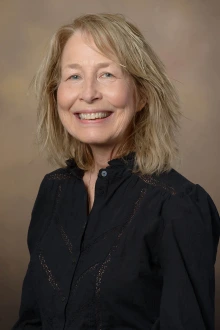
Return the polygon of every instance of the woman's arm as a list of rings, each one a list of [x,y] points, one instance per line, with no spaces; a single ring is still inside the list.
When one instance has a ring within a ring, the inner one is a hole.
[[[23,283],[21,299],[21,303],[19,313],[19,318],[15,325],[13,326],[12,330],[23,330],[21,329],[30,330],[34,329],[38,330],[42,329],[42,322],[39,308],[35,291],[33,286],[32,273],[32,268],[31,257],[39,243],[47,228],[49,224],[55,198],[54,197],[54,190],[53,181],[47,179],[46,175],[40,186],[39,190],[33,209],[31,216],[31,219],[28,231],[28,247],[30,255],[30,260],[26,274]]]
[[[25,277],[23,282],[22,293],[20,309],[19,314],[19,318],[15,325],[13,326],[12,330],[20,330],[24,329],[27,330],[38,329],[38,330],[42,329],[42,326],[40,314],[38,309],[38,305],[36,299],[35,293],[33,289],[32,283],[31,272],[31,267],[30,262],[28,268],[28,269]]]
[[[180,194],[171,197],[167,202],[163,212],[164,224],[164,231],[160,246],[159,260],[162,268],[163,278],[163,286],[160,310],[160,318],[153,328],[153,330],[214,330],[215,278],[215,271],[214,267],[220,231],[220,221],[218,213],[212,200],[202,187],[195,185],[190,192]]]

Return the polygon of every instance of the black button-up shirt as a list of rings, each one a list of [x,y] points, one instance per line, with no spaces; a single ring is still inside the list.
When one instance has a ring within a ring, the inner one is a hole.
[[[132,172],[134,155],[131,154],[123,159],[110,160],[108,167],[99,171],[95,189],[95,198],[92,210],[88,215],[88,195],[82,179],[83,171],[76,166],[74,160],[68,160],[66,168],[59,169],[45,176],[40,188],[33,210],[28,235],[28,243],[30,254],[30,261],[23,286],[19,319],[13,329],[70,330],[92,329],[101,330],[214,330],[214,300],[215,278],[214,267],[220,231],[219,215],[211,198],[201,186],[193,184],[173,169],[170,172],[151,176]]]

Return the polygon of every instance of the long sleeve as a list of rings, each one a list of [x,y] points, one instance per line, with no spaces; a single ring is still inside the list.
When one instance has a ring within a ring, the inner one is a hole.
[[[34,330],[34,329],[38,330],[42,329],[41,320],[40,316],[36,299],[35,293],[32,286],[31,272],[31,268],[30,263],[25,277],[23,283],[22,292],[21,303],[19,313],[19,318],[15,325],[13,326],[12,330]]]
[[[47,194],[49,189],[51,192],[51,188],[46,177],[45,177],[41,184],[33,209],[31,216],[31,219],[28,231],[28,247],[30,255],[30,258],[47,227],[48,226],[50,215],[48,211],[52,206],[52,199],[48,199],[51,194]],[[41,319],[40,314],[38,307],[37,300],[34,288],[33,289],[31,259],[23,282],[22,291],[21,301],[19,313],[19,318],[15,325],[13,326],[12,330],[20,330],[24,329],[27,330],[38,329],[38,330],[42,329]],[[48,204],[51,204],[50,208],[48,208]],[[43,206],[47,204],[47,209]]]
[[[200,185],[195,185],[186,192],[171,196],[165,204],[163,212],[164,228],[163,236],[160,245],[159,258],[163,276],[163,285],[160,309],[160,317],[153,330],[214,330],[214,306],[215,284],[215,271],[214,267],[216,256],[220,230],[220,222],[218,213],[214,204],[211,198]]]

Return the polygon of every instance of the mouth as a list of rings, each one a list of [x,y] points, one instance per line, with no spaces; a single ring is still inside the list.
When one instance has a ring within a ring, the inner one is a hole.
[[[80,113],[76,113],[77,117],[81,120],[94,120],[94,121],[98,119],[103,119],[108,117],[113,113],[108,111],[107,111],[104,111],[100,112],[89,112],[91,113],[86,112]]]

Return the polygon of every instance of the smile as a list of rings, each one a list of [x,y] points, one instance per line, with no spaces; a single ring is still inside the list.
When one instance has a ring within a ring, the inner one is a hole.
[[[79,113],[78,115],[79,119],[84,120],[93,120],[105,118],[110,116],[111,114],[111,112],[94,112],[90,113]]]

